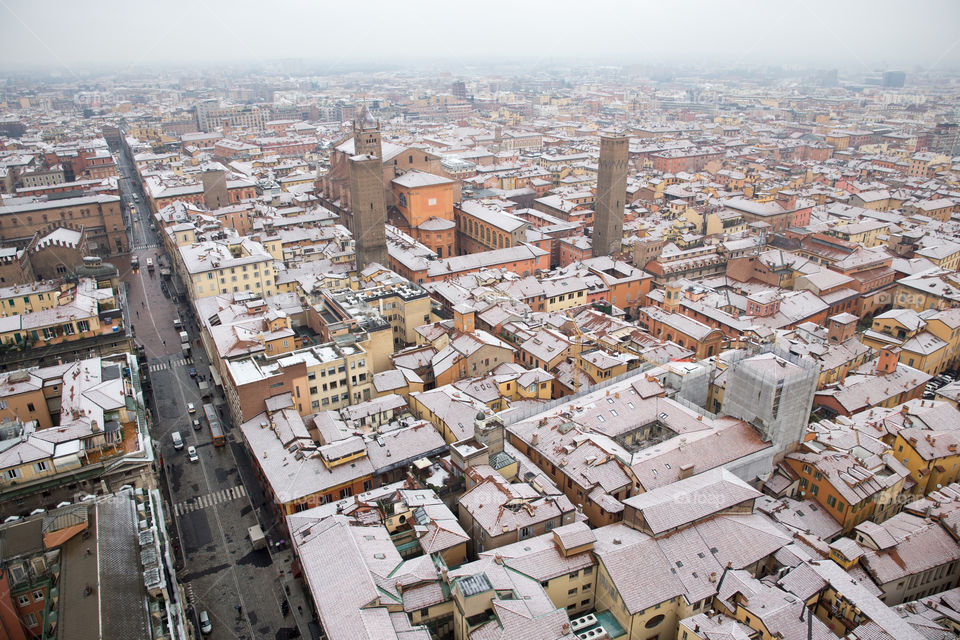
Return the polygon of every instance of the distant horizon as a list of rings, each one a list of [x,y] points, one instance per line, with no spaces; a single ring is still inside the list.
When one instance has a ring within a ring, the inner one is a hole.
[[[3,0],[0,4],[0,70],[14,74],[57,70],[76,78],[91,73],[198,67],[274,66],[285,61],[328,70],[345,67],[396,69],[405,66],[455,69],[477,64],[518,65],[595,64],[667,66],[692,65],[839,69],[846,73],[885,69],[945,71],[960,69],[960,3],[950,0],[929,0],[915,4],[897,0],[834,2],[815,0],[771,4],[757,0],[729,3],[683,0],[667,3],[599,2],[584,10],[583,4],[563,1],[512,3],[490,0],[479,15],[468,8],[431,1],[407,5],[371,0],[361,10],[340,5],[322,5],[302,0],[282,0],[271,5],[244,0],[172,0],[155,6],[107,0],[92,5],[44,0]]]
[[[339,62],[335,66],[320,59],[278,57],[274,59],[240,60],[211,62],[155,62],[132,68],[107,62],[74,66],[69,72],[56,65],[41,64],[6,67],[0,59],[0,80],[28,77],[69,81],[78,79],[89,80],[110,76],[136,78],[140,76],[161,73],[168,79],[178,76],[233,75],[241,76],[274,75],[281,74],[284,78],[295,79],[348,77],[355,74],[367,74],[367,81],[390,80],[390,74],[397,78],[412,78],[433,73],[455,79],[485,78],[502,74],[505,79],[542,75],[559,79],[582,73],[602,75],[604,71],[676,76],[699,75],[711,77],[749,73],[776,75],[786,78],[836,71],[839,78],[854,81],[892,71],[905,72],[908,82],[919,76],[934,77],[960,75],[960,63],[955,67],[886,66],[845,68],[811,63],[740,63],[731,65],[716,61],[692,61],[669,64],[606,58],[549,59],[497,58],[468,60],[456,65],[443,64],[439,61],[424,58],[394,59],[390,61],[369,61]]]

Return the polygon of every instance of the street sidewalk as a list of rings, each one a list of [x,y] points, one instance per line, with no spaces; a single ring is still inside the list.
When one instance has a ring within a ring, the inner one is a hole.
[[[284,592],[290,606],[290,611],[303,638],[307,639],[311,638],[310,623],[314,621],[312,608],[309,597],[305,592],[301,581],[294,578],[291,569],[294,559],[294,552],[287,547],[281,550],[271,549],[270,553],[278,573],[279,583]]]

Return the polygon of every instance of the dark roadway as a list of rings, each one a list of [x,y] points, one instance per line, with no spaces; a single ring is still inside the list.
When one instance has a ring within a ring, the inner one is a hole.
[[[134,169],[125,154],[119,154],[122,176],[121,191],[133,253],[139,257],[140,271],[131,270],[129,256],[112,259],[125,283],[137,340],[143,347],[148,360],[150,387],[144,391],[152,400],[153,425],[150,430],[164,465],[161,481],[175,525],[169,531],[179,549],[178,575],[188,597],[184,609],[195,624],[198,611],[207,610],[213,623],[212,638],[281,639],[295,636],[297,625],[292,615],[281,615],[281,602],[285,596],[278,576],[279,570],[289,568],[275,565],[268,550],[252,550],[247,528],[259,522],[253,506],[259,509],[264,530],[274,524],[245,449],[238,441],[225,407],[221,410],[228,446],[214,447],[203,417],[202,401],[196,381],[187,373],[190,365],[209,381],[209,367],[202,350],[194,344],[193,359],[184,357],[174,320],[178,315],[193,342],[199,334],[187,304],[177,305],[175,283],[159,276],[161,263],[169,265],[156,233],[150,230],[150,218]],[[171,437],[172,432],[179,431],[184,441],[184,450],[174,450]],[[195,445],[200,461],[189,463],[186,447]],[[200,417],[204,427],[196,431],[191,426],[193,417]],[[146,261],[149,256],[157,267],[153,274],[148,271]],[[188,415],[187,402],[193,402],[198,414]],[[136,215],[131,226],[129,204],[136,206]],[[165,295],[160,286],[163,280],[170,296]],[[237,615],[236,606],[242,606],[243,617]],[[139,194],[139,200],[133,203],[132,194]],[[223,403],[218,393],[214,402]]]

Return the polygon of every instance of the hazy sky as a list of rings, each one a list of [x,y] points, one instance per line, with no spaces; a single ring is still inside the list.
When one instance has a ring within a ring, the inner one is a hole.
[[[455,64],[484,59],[525,59],[534,63],[553,58],[670,64],[675,62],[764,63],[828,66],[852,70],[919,66],[942,69],[960,67],[960,0],[869,1],[819,0],[606,2],[601,0],[539,2],[494,0],[433,2],[361,0],[356,2],[212,0],[95,0],[90,2],[38,0],[0,0],[0,65],[7,69],[43,66],[76,73],[92,65],[105,64],[127,68],[162,63],[268,62],[282,57],[334,63],[354,61],[401,62],[409,58]]]

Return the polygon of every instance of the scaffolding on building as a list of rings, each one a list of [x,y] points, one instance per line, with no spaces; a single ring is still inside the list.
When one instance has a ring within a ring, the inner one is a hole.
[[[780,450],[800,441],[808,424],[819,373],[819,366],[811,360],[797,356],[772,345],[765,345],[752,352],[746,351],[736,352],[724,358],[727,363],[727,377],[722,408],[723,413],[747,421],[759,430],[762,437]]]

